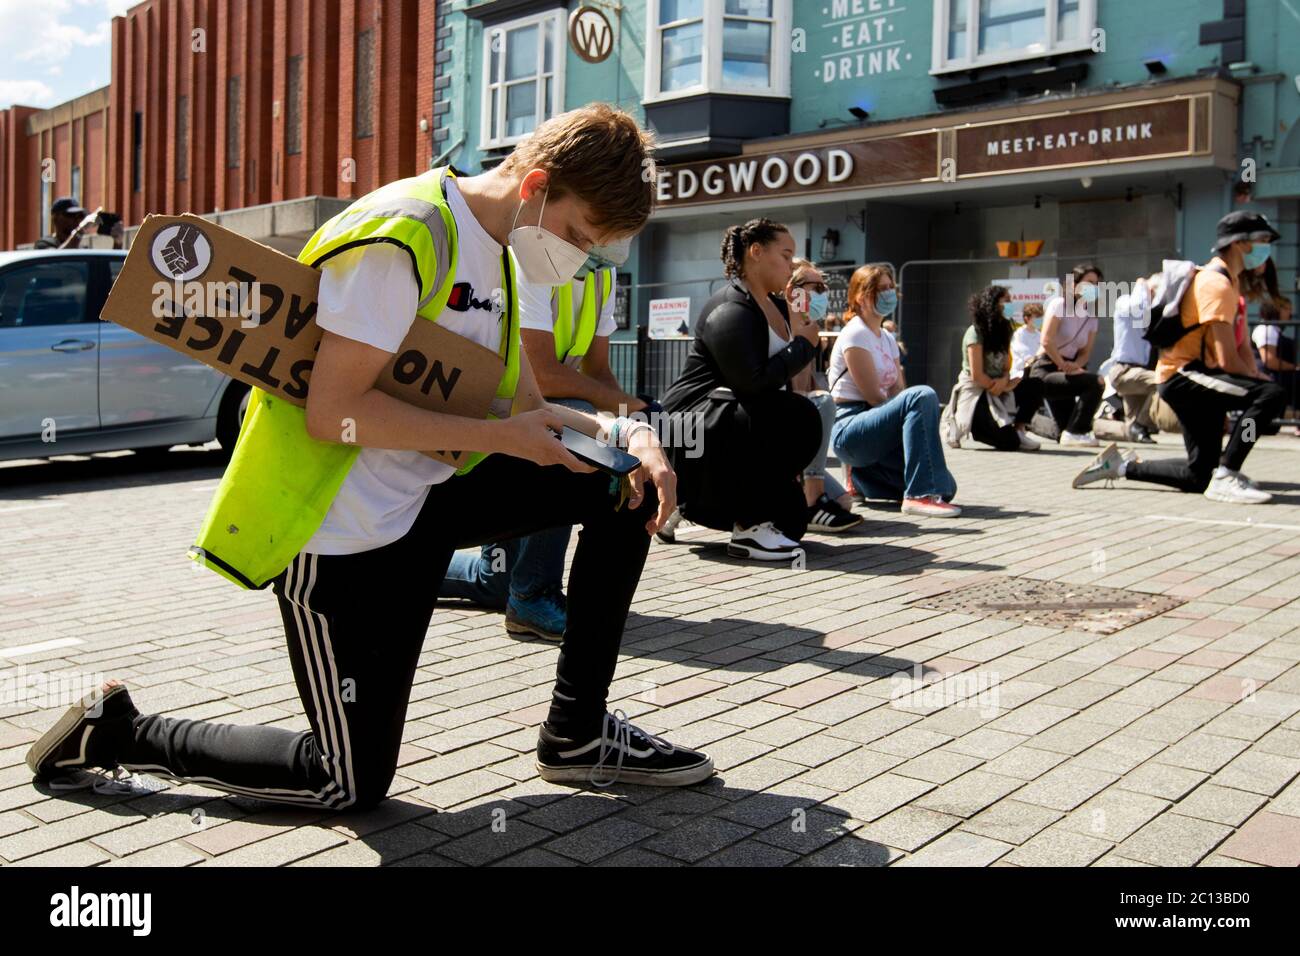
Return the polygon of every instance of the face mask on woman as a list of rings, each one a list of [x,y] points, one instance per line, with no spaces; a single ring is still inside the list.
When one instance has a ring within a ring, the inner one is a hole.
[[[820,322],[824,320],[828,311],[829,299],[828,293],[824,292],[813,292],[808,295],[808,313],[811,320],[815,322]]]
[[[1243,260],[1245,268],[1251,270],[1258,268],[1263,265],[1271,256],[1271,243],[1262,243],[1258,242],[1253,244],[1252,248],[1248,251],[1244,253]]]
[[[886,289],[878,292],[876,296],[875,305],[875,310],[878,315],[883,316],[887,316],[893,313],[896,309],[898,300],[896,289]]]
[[[1016,308],[1013,302],[1007,301],[1002,304],[1002,311],[1003,317],[1009,320],[1014,320],[1016,313]]]
[[[1082,283],[1077,286],[1077,292],[1080,298],[1085,302],[1092,303],[1097,300],[1098,292],[1097,286],[1092,283]]]

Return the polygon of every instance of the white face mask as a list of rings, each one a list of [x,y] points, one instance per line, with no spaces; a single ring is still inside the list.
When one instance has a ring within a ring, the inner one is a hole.
[[[524,204],[520,203],[507,241],[527,282],[554,287],[571,281],[588,257],[587,253],[545,229],[541,225],[549,189],[544,194],[538,225],[515,227]]]

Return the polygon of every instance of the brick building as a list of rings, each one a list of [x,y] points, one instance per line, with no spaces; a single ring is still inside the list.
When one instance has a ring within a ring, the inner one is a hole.
[[[43,210],[56,195],[76,195],[88,209],[102,204],[136,226],[149,213],[217,213],[230,226],[289,249],[339,204],[301,202],[309,197],[354,198],[383,183],[425,170],[435,158],[435,136],[442,140],[435,111],[438,4],[424,0],[145,0],[112,21],[112,72],[108,87],[47,111],[16,106],[0,112],[0,245],[7,249],[34,241],[43,232]],[[55,158],[53,182],[42,183],[41,171],[46,158]],[[259,207],[256,214],[232,218],[228,212]],[[293,207],[294,215],[277,215],[283,205]]]

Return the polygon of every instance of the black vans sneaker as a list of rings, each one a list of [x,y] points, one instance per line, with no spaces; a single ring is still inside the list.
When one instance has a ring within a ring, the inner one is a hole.
[[[707,755],[673,745],[632,725],[623,711],[606,714],[602,735],[585,742],[558,737],[542,725],[537,750],[537,768],[542,779],[554,783],[590,783],[598,787],[608,786],[616,782],[668,787],[685,786],[707,780],[714,772],[713,762]]]
[[[841,533],[857,526],[865,520],[862,516],[846,509],[823,493],[808,509],[808,530],[829,533]]]
[[[54,726],[35,742],[27,753],[26,762],[38,781],[43,781],[63,773],[90,768],[116,769],[119,762],[118,758],[132,731],[132,722],[139,714],[125,686],[110,680],[100,689],[89,694],[65,713]]]

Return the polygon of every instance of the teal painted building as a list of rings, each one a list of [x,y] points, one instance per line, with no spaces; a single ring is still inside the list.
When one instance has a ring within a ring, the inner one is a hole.
[[[1097,262],[1114,281],[1153,271],[1162,257],[1206,258],[1217,219],[1232,208],[1259,208],[1283,231],[1277,254],[1283,291],[1296,296],[1300,180],[1300,6],[1269,0],[658,0],[588,1],[571,37],[570,18],[585,5],[561,0],[463,0],[449,5],[440,53],[435,136],[443,161],[472,172],[495,163],[542,118],[598,99],[617,104],[656,130],[661,141],[660,207],[626,267],[628,324],[644,324],[651,299],[690,296],[694,310],[720,282],[719,239],[725,226],[760,214],[786,221],[807,256],[844,275],[862,261],[889,261],[898,269],[904,296],[900,317],[912,379],[945,388],[955,375],[968,295],[991,280],[1058,276],[1083,259]],[[999,258],[999,243],[1041,240],[1036,259]]]

